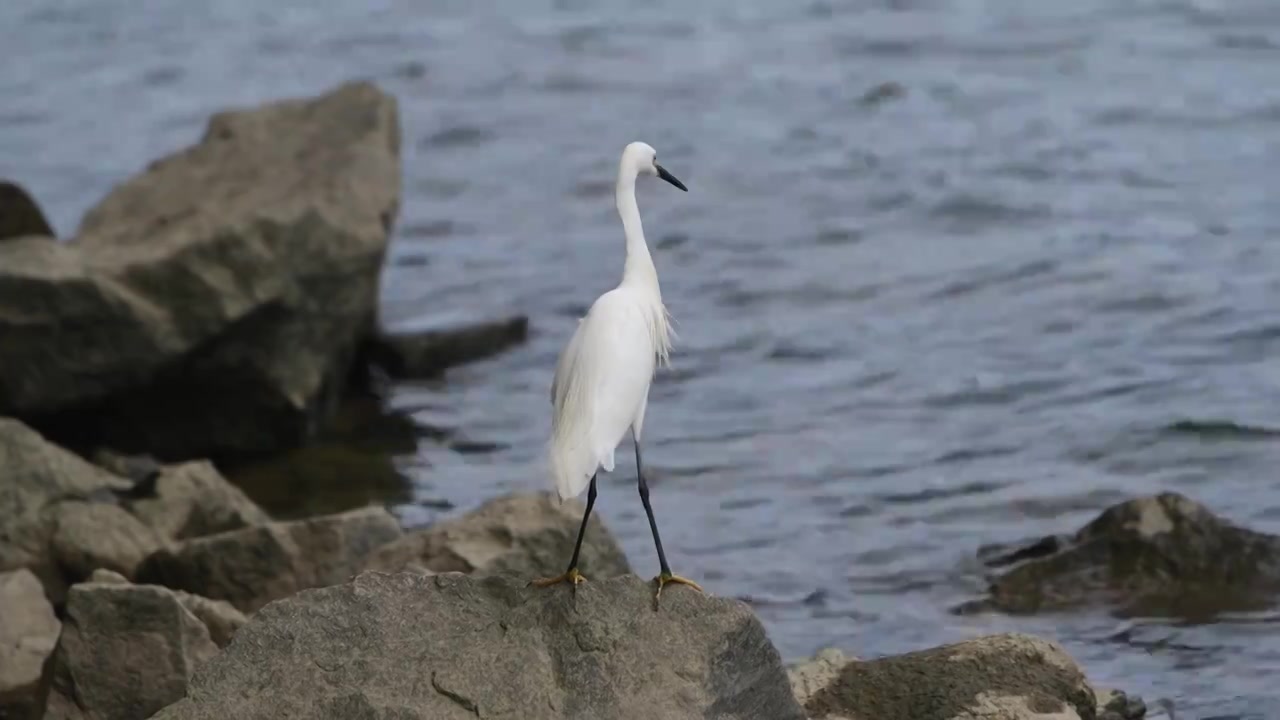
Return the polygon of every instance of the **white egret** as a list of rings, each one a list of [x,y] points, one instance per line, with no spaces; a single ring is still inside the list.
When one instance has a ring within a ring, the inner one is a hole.
[[[672,574],[664,553],[649,496],[641,456],[641,439],[649,388],[658,364],[667,364],[672,338],[668,313],[662,301],[657,272],[644,237],[634,186],[639,175],[654,175],[687,192],[687,188],[656,161],[656,150],[644,142],[632,142],[624,148],[619,165],[614,199],[624,230],[626,255],[620,284],[597,298],[560,355],[551,388],[553,426],[549,449],[551,473],[561,500],[575,497],[589,487],[586,507],[568,569],[561,576],[531,582],[542,587],[570,581],[574,586],[586,579],[577,568],[582,541],[597,494],[597,470],[612,471],[615,465],[615,450],[629,428],[633,436],[639,493],[653,536],[660,565],[655,603],[667,583],[685,584],[701,591],[695,582]]]

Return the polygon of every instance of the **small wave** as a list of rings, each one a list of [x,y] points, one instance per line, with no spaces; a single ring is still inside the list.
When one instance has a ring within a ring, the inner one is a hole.
[[[1162,434],[1177,435],[1189,435],[1208,440],[1254,440],[1280,437],[1280,428],[1238,423],[1230,420],[1205,420],[1185,419],[1164,426],[1161,430]]]
[[[1048,208],[1044,206],[1020,207],[1007,204],[997,200],[969,194],[956,194],[944,199],[930,210],[930,214],[934,219],[957,223],[967,230],[991,224],[1023,222],[1043,217],[1049,214]]]

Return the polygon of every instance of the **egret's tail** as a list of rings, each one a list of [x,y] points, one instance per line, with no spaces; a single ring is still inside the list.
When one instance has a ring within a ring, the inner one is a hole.
[[[586,489],[599,464],[597,454],[589,443],[580,439],[553,437],[549,444],[550,471],[561,502],[581,494]]]

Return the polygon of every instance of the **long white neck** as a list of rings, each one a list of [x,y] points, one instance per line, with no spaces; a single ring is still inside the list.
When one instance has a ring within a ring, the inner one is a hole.
[[[635,174],[623,172],[619,175],[615,192],[616,206],[623,225],[626,245],[626,256],[623,275],[623,283],[648,286],[656,291],[658,287],[657,273],[645,239],[635,192]]]

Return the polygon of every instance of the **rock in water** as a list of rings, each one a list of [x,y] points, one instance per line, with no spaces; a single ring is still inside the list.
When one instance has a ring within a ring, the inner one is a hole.
[[[1072,537],[1055,543],[1042,540],[1033,544],[1037,551],[1017,550],[1005,556],[1021,560],[992,582],[988,599],[965,608],[982,610],[991,607],[1008,612],[1029,612],[1070,607],[1100,601],[1145,614],[1203,617],[1227,610],[1263,607],[1280,589],[1280,538],[1233,525],[1182,495],[1170,492],[1123,502],[1106,510]]]
[[[1077,664],[1058,645],[1029,635],[1003,633],[921,651],[869,661],[843,661],[833,680],[806,698],[805,709],[813,720],[845,718],[849,720],[1095,720],[1097,698]]]
[[[574,592],[567,586],[537,589],[497,575],[481,579],[454,573],[438,575],[364,573],[344,585],[308,591],[265,607],[242,629],[224,652],[197,672],[184,699],[155,716],[159,720],[263,720],[281,718],[395,718],[405,720],[501,719],[662,720],[677,718],[803,720],[804,713],[792,696],[778,655],[755,616],[741,602],[710,597],[684,587],[668,588],[657,611],[653,610],[653,586],[631,575],[585,583]]]
[[[555,576],[564,571],[574,546],[585,506],[575,499],[561,504],[552,493],[529,493],[505,496],[488,501],[472,512],[410,534],[377,550],[366,563],[365,569],[392,572],[407,570],[422,572],[458,572],[482,574],[513,573],[526,579]],[[579,560],[579,570],[591,580],[602,579],[630,572],[630,567],[618,542],[596,514],[589,521]]]
[[[369,360],[394,377],[431,377],[439,375],[451,367],[489,357],[526,340],[528,335],[528,316],[520,315],[498,320],[464,323],[421,332],[409,333],[381,334],[371,337],[367,349]]]
[[[37,717],[38,688],[46,659],[54,652],[61,627],[38,579],[29,570],[0,573],[0,718],[23,719]]]
[[[158,551],[146,559],[137,571],[138,581],[189,591],[208,598],[227,601],[243,612],[254,612],[267,603],[305,589],[342,583],[354,576],[374,550],[403,536],[397,522],[384,508],[366,508],[347,512],[292,522],[266,524],[190,540]]]
[[[185,609],[175,594],[164,588],[113,583],[89,583],[73,586],[68,594],[66,624],[56,650],[45,720],[141,720],[182,697],[193,671],[219,651],[204,624]]]
[[[28,237],[34,236],[44,238],[46,242],[56,234],[46,217],[30,194],[19,184],[5,180],[0,180],[0,242],[13,238]]]
[[[125,452],[146,452],[164,460],[246,456],[294,445],[311,435],[346,382],[357,347],[373,329],[380,271],[400,199],[399,132],[396,101],[369,83],[356,81],[307,100],[288,100],[214,115],[200,144],[160,160],[116,189],[86,215],[72,243],[9,241],[0,246],[0,413],[21,417],[62,444],[78,448],[104,446]]]

